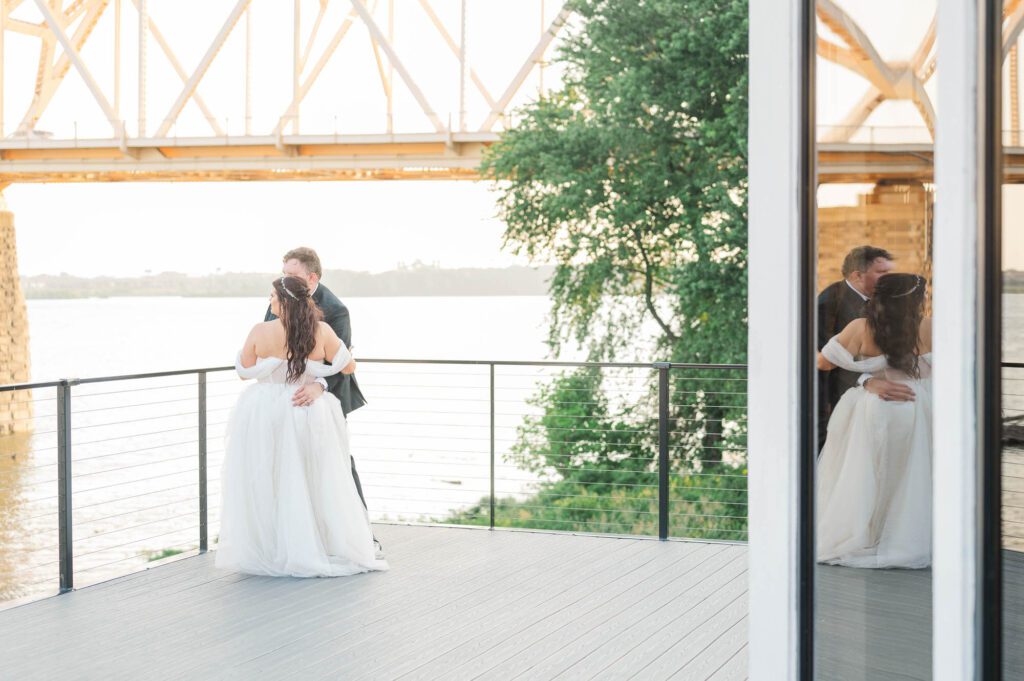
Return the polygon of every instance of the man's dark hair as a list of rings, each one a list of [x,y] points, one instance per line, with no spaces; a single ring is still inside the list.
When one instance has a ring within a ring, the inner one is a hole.
[[[284,256],[282,262],[286,262],[292,259],[296,259],[306,268],[309,273],[313,273],[322,278],[322,268],[320,260],[317,254],[313,249],[306,247],[300,247],[288,251]]]
[[[868,245],[855,247],[847,254],[843,262],[842,269],[843,278],[847,278],[854,272],[866,272],[874,261],[880,258],[891,260],[895,259],[889,252],[884,249],[875,247]]]

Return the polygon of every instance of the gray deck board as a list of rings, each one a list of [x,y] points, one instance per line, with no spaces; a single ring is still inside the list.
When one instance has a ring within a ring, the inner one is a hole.
[[[649,637],[603,670],[596,678],[608,679],[645,678],[668,678],[683,666],[733,624],[746,607],[746,574],[744,572],[729,580],[722,586],[706,594],[693,594],[681,600],[677,607],[668,609],[676,611],[676,616],[663,621],[659,629]],[[730,656],[724,656],[718,663],[722,663]],[[693,600],[700,598],[699,602],[694,605]]]
[[[583,611],[594,593],[614,594],[616,579],[635,580],[637,574],[647,574],[644,569],[658,561],[674,562],[676,556],[692,551],[692,547],[682,547],[682,550],[667,552],[641,545],[628,554],[604,552],[602,560],[591,563],[574,575],[572,582],[549,582],[542,578],[539,587],[519,600],[517,608],[508,610],[462,638],[449,637],[433,656],[403,678],[414,679],[435,678],[444,671],[451,678],[472,678],[487,668],[476,664],[481,658],[486,661],[494,660],[496,646],[517,645],[531,649],[530,658],[541,657],[541,646],[534,643],[539,639],[550,642],[552,635],[564,618]],[[459,664],[466,659],[470,664]]]
[[[724,658],[731,659],[746,645],[747,635],[747,618],[745,614],[727,630],[719,635],[711,644],[697,654],[690,662],[685,665],[670,678],[675,679],[708,679],[725,664],[720,661]]]
[[[931,570],[870,570],[832,566],[817,566],[816,657],[817,678],[823,681],[848,679],[852,673],[858,678],[924,680],[931,679]]]
[[[742,573],[745,568],[745,556],[738,551],[723,550],[714,554],[691,571],[687,571],[676,580],[660,588],[656,597],[643,600],[626,609],[619,618],[609,621],[609,626],[596,632],[591,632],[566,653],[569,659],[576,658],[574,663],[557,678],[591,678],[600,674],[626,656],[638,659],[643,655],[642,647],[676,617]],[[630,662],[626,661],[622,667],[627,669]]]
[[[511,579],[526,580],[545,570],[556,574],[557,561],[566,562],[570,551],[583,558],[598,548],[582,537],[574,537],[564,544],[549,543],[551,551],[543,560],[529,555],[519,538],[497,533],[486,537],[488,543],[500,543],[489,556],[481,557],[481,550],[475,544],[482,538],[474,532],[462,531],[463,547],[438,564],[447,566],[438,571],[436,566],[424,565],[420,574],[406,577],[416,585],[395,594],[385,603],[375,603],[372,610],[356,608],[322,622],[312,633],[302,639],[302,646],[271,660],[255,660],[251,670],[286,678],[288,673],[302,677],[312,668],[334,669],[344,668],[349,679],[355,676],[355,667],[372,665],[379,659],[386,665],[397,665],[396,645],[404,650],[431,631],[446,631],[460,624],[459,613],[466,611],[488,595],[507,591]],[[484,560],[489,569],[482,569],[474,556]],[[624,543],[617,551],[628,548]],[[485,608],[485,615],[493,611]]]
[[[334,579],[267,578],[216,570],[212,554],[187,557],[114,580],[0,612],[0,679],[397,679],[684,679],[741,681],[747,678],[747,551],[743,545],[456,528],[380,525],[375,529],[386,547],[392,571]],[[930,677],[931,572],[818,567],[817,678],[925,679]],[[1018,554],[1006,554],[1008,643],[1020,638],[1024,563]],[[1020,655],[1011,644],[1006,668],[1020,669]]]
[[[378,640],[365,651],[359,651],[360,661],[346,667],[353,678],[375,678],[385,670],[398,676],[413,669],[419,661],[429,658],[438,651],[452,648],[482,632],[503,630],[526,617],[532,622],[541,617],[538,607],[564,597],[580,584],[586,585],[609,571],[645,561],[659,549],[644,541],[595,547],[584,556],[562,556],[553,559],[549,556],[532,564],[530,570],[517,570],[513,577],[496,580],[485,589],[474,592],[469,599],[462,599],[463,607],[455,611],[430,613],[404,624],[402,632],[408,634],[407,642],[399,647],[404,663],[396,665]],[[450,677],[456,673],[449,668],[444,670]],[[330,667],[336,657],[325,660]],[[433,619],[441,626],[430,626]],[[566,588],[568,583],[575,583],[574,587]]]
[[[549,533],[501,532],[456,528],[380,525],[375,528],[386,549],[392,571],[335,579],[297,579],[250,576],[216,570],[212,554],[188,557],[107,582],[0,612],[0,640],[3,644],[0,679],[105,679],[470,678],[486,673],[501,679],[506,668],[533,679],[558,670],[571,674],[575,664],[551,664],[566,654],[585,662],[592,651],[607,649],[617,630],[647,618],[674,595],[721,581],[724,567],[745,563],[746,549],[742,546]],[[745,658],[738,658],[736,646],[721,646],[721,658],[707,661],[707,675],[733,669],[745,676]],[[666,654],[675,640],[665,639]]]
[[[747,646],[745,645],[721,667],[710,676],[708,681],[745,681],[748,677],[748,653]]]
[[[528,671],[531,676],[539,678],[553,678],[566,673],[579,678],[589,678],[595,670],[589,664],[588,655],[609,647],[618,648],[630,624],[645,617],[658,606],[668,601],[673,591],[702,581],[710,576],[731,547],[705,545],[672,560],[646,566],[643,572],[635,573],[626,581],[620,581],[612,592],[598,591],[575,611],[564,611],[546,627],[530,627],[493,650],[488,657],[502,661],[490,669],[486,678],[498,678]]]

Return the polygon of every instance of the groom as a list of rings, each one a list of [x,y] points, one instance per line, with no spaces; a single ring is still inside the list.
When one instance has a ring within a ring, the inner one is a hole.
[[[320,281],[322,270],[320,259],[313,249],[302,247],[287,252],[283,258],[282,274],[304,279],[312,292],[312,299],[323,314],[323,320],[329,324],[347,348],[351,349],[351,322],[347,307]],[[336,396],[345,415],[365,405],[366,401],[361,392],[354,376],[339,373],[303,387],[296,391],[292,401],[295,406],[309,406],[326,391]],[[351,457],[352,473],[359,496],[365,508],[366,504],[354,457]],[[270,321],[277,318],[268,307],[264,321]]]
[[[843,279],[832,284],[822,291],[817,300],[818,314],[818,332],[817,345],[819,352],[829,340],[841,331],[853,320],[864,317],[867,303],[873,295],[878,279],[893,270],[893,257],[887,250],[867,245],[854,248],[845,256],[842,267]],[[827,426],[830,416],[844,393],[858,384],[884,400],[905,401],[913,399],[913,390],[904,384],[860,375],[843,369],[836,369],[829,372],[820,371],[818,377],[818,452],[823,447],[827,434]]]

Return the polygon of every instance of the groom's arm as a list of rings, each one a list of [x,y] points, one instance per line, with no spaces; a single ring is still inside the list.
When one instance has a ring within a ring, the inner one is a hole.
[[[264,321],[271,321],[277,318],[272,312],[272,308],[268,305],[267,312],[266,310]]]

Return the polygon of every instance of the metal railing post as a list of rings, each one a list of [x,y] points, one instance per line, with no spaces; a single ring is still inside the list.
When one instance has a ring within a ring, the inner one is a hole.
[[[71,390],[71,381],[62,378],[57,387],[58,445],[58,514],[59,536],[59,570],[60,592],[64,593],[73,589],[73,532],[72,503]]]
[[[199,508],[199,551],[205,553],[208,549],[208,501],[207,478],[207,374],[204,370],[198,373],[198,440]]]
[[[495,409],[495,366],[492,362],[489,366],[490,379],[489,386],[490,420],[490,444],[489,448],[490,458],[489,506],[489,525],[492,530],[495,526],[495,432],[496,428]]]
[[[653,365],[658,369],[658,431],[659,447],[658,466],[659,480],[658,503],[658,531],[660,540],[666,540],[670,535],[669,498],[669,377],[670,364],[666,362],[658,362]]]

